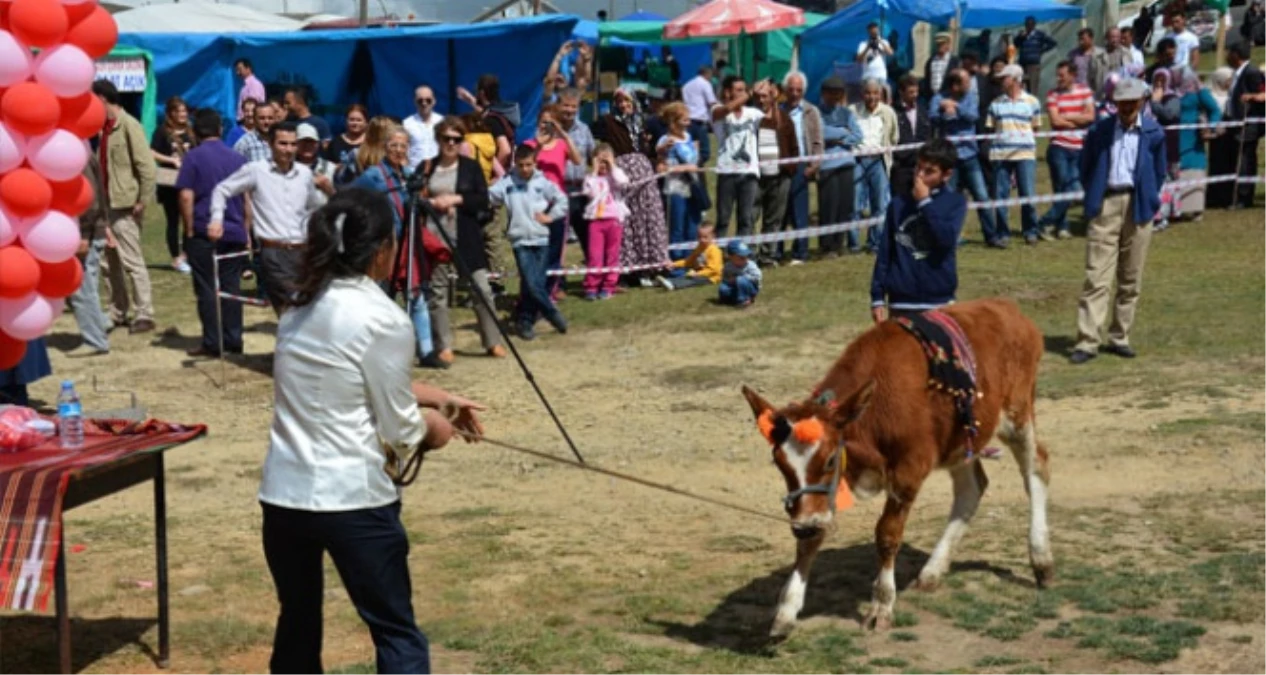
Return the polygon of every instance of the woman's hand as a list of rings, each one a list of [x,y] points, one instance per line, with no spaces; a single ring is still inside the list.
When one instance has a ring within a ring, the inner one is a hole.
[[[446,412],[450,415],[449,419],[454,429],[463,434],[463,438],[468,442],[477,442],[479,438],[483,436],[484,428],[476,413],[487,410],[483,404],[458,396],[451,396],[446,406]]]

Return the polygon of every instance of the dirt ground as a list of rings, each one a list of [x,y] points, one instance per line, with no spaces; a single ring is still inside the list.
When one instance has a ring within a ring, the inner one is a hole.
[[[638,587],[721,573],[761,576],[766,597],[735,605],[727,623],[759,631],[767,619],[794,547],[785,527],[490,447],[459,445],[434,454],[404,498],[419,623],[510,620],[517,610],[555,612],[558,608],[525,607],[540,580],[564,569],[588,583]],[[272,344],[272,314],[248,308],[247,359],[229,365],[227,387],[218,389],[219,365],[185,358],[188,341],[174,329],[154,339],[114,333],[115,349],[106,357],[78,361],[53,350],[55,375],[32,388],[37,398],[53,401],[58,378],[79,381],[88,410],[125,406],[127,395],[92,391],[93,376],[101,388],[134,391],[155,418],[208,424],[210,437],[167,454],[175,670],[265,671],[275,603],[259,546],[259,511],[255,496],[271,413],[271,380],[263,374]],[[729,347],[721,333],[640,334],[595,331],[543,338],[522,351],[588,461],[777,514],[782,485],[737,389],[751,383],[776,403],[803,395],[831,360],[811,338]],[[1040,401],[1039,433],[1051,449],[1057,567],[1083,549],[1061,550],[1063,514],[1124,510],[1150,526],[1138,500],[1161,493],[1195,505],[1213,492],[1261,490],[1264,479],[1262,438],[1185,437],[1176,447],[1154,432],[1165,423],[1209,414],[1260,414],[1266,401],[1260,389],[1168,398],[1163,406],[1139,407],[1130,395]],[[156,670],[140,645],[154,645],[152,622],[119,619],[153,616],[152,591],[140,587],[153,578],[149,490],[136,488],[67,514],[66,544],[87,547],[69,557],[71,610],[76,616],[76,667],[97,671]],[[1261,622],[1246,629],[1257,637],[1244,644],[1239,625],[1219,624],[1177,660],[1158,665],[1104,661],[1099,655],[1040,638],[1010,645],[951,628],[936,615],[920,611],[915,650],[878,636],[860,636],[870,655],[903,655],[908,669],[978,669],[981,654],[1040,652],[1047,669],[1085,671],[1262,672]],[[568,452],[512,361],[460,355],[456,368],[423,377],[488,404],[488,436],[563,455]],[[1004,566],[1025,579],[1026,496],[1010,455],[987,466],[993,482],[957,558]],[[528,554],[490,569],[447,539],[459,514],[502,514],[515,523],[503,541]],[[329,574],[325,652],[326,667],[372,662],[372,646],[333,574]],[[937,474],[927,484],[906,537],[909,545],[927,552],[938,534],[950,501],[949,480]],[[868,545],[880,502],[867,502],[847,514],[828,548]],[[856,631],[857,618],[838,608],[815,607],[813,593],[827,593],[821,580],[812,586],[803,631],[826,626]],[[857,564],[862,597],[836,598],[851,606],[866,602],[874,550],[860,557],[823,555],[816,572],[829,577],[833,560]],[[448,649],[437,639],[433,666],[441,673],[482,668],[478,651]],[[625,635],[633,643],[693,655],[706,648],[668,632]],[[18,630],[0,634],[0,671],[13,672]],[[56,667],[50,641],[42,639],[39,658],[22,658],[20,670]],[[1261,504],[1230,516],[1260,534]],[[751,546],[710,556],[709,542],[737,538]],[[1148,543],[1115,537],[1099,546],[1119,550]],[[461,331],[459,346],[478,352],[473,332]],[[566,601],[586,606],[585,592],[564,593]],[[55,332],[74,332],[70,316],[60,319]],[[909,589],[898,598],[898,609],[912,610]],[[207,614],[246,624],[207,623]],[[718,597],[705,593],[702,606],[716,606]],[[179,329],[191,334],[197,323],[182,322]]]

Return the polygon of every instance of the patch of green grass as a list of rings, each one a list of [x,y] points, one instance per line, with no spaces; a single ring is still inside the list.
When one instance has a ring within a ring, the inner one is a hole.
[[[915,633],[904,631],[894,631],[889,634],[890,640],[900,642],[915,642],[919,640],[919,636]]]
[[[705,545],[705,550],[716,552],[741,553],[751,553],[772,550],[773,546],[763,539],[748,535],[738,534],[712,538]]]
[[[1193,435],[1218,429],[1227,429],[1261,435],[1266,432],[1266,414],[1259,412],[1246,412],[1235,414],[1226,414],[1210,417],[1188,418],[1165,422],[1158,425],[1152,433],[1160,435]]]
[[[1205,634],[1206,630],[1201,626],[1184,621],[1166,621],[1152,617],[1135,615],[1116,619],[1101,617],[1080,617],[1068,622],[1061,622],[1055,630],[1047,633],[1047,637],[1059,639],[1077,639],[1075,644],[1078,648],[1103,650],[1110,658],[1117,660],[1129,659],[1151,664],[1161,663],[1176,659],[1182,649],[1195,647],[1197,638]]]
[[[332,675],[371,675],[378,672],[375,661],[366,661],[340,666],[327,671]]]
[[[202,616],[191,620],[172,623],[172,639],[174,643],[180,645],[179,649],[208,658],[216,658],[245,651],[253,647],[271,643],[273,636],[273,627],[266,624],[248,621],[232,616]]]
[[[990,655],[978,659],[973,663],[973,667],[978,668],[997,668],[1015,665],[1025,662],[1023,659],[1008,655],[1000,655],[996,656]]]
[[[498,515],[498,508],[489,506],[482,506],[480,507],[469,507],[446,512],[441,514],[441,518],[458,521],[475,520],[487,518]]]
[[[219,479],[214,476],[182,476],[170,479],[170,483],[175,486],[178,490],[185,490],[198,492],[216,487],[220,483]]]
[[[873,667],[902,669],[908,667],[909,663],[907,660],[896,657],[878,657],[870,660],[869,663]]]
[[[903,611],[895,611],[893,619],[893,627],[898,628],[903,628],[912,627],[918,625],[919,621],[918,617],[915,613]]]
[[[1252,635],[1239,635],[1235,636],[1232,636],[1229,640],[1234,643],[1239,644],[1251,644],[1254,639]]]

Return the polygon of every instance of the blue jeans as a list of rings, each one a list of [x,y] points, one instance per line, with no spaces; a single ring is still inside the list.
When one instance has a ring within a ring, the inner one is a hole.
[[[376,671],[387,673],[430,673],[429,641],[417,626],[411,601],[412,591],[408,564],[409,540],[400,519],[399,501],[382,507],[330,512],[305,511],[263,504],[263,547],[280,605],[270,664],[272,673],[322,673],[321,659],[324,589],[323,555],[328,552],[355,608],[369,628],[376,648]]]
[[[520,328],[533,326],[543,316],[555,323],[562,316],[550,297],[547,273],[551,260],[548,246],[514,246],[513,251],[520,278],[520,296],[515,311],[515,318]]]
[[[108,333],[109,321],[101,307],[99,295],[100,271],[100,261],[106,247],[106,238],[91,239],[88,251],[82,262],[83,276],[80,287],[69,299],[77,323],[80,329],[84,343],[95,349],[109,351]],[[231,304],[238,305],[240,314],[240,304],[234,301],[224,303],[226,308]]]
[[[722,281],[719,286],[719,300],[722,304],[733,305],[740,305],[754,300],[760,291],[759,285],[745,277],[739,277],[734,282]]]
[[[951,191],[958,191],[960,184],[966,188],[973,201],[982,202],[990,200],[990,195],[986,183],[983,168],[977,155],[967,159],[960,159],[957,164],[957,171],[949,177],[949,187]],[[979,208],[977,212],[980,220],[982,233],[987,243],[993,243],[997,241],[1000,235],[996,228],[993,209],[989,208]],[[1006,233],[1002,233],[1002,238],[1006,237]]]
[[[1051,177],[1053,191],[1057,193],[1076,191],[1081,191],[1079,172],[1080,150],[1072,150],[1052,144],[1047,148],[1047,161]],[[1057,231],[1068,231],[1069,227],[1066,218],[1066,214],[1072,202],[1068,201],[1053,202],[1051,208],[1041,217],[1040,226],[1054,226]]]
[[[796,231],[802,231],[808,228],[809,204],[809,183],[804,174],[804,164],[797,165],[796,173],[792,176],[783,225],[791,224]],[[809,256],[809,241],[807,237],[795,240],[792,246],[792,258],[798,260],[807,260]],[[784,248],[783,242],[779,242],[777,248],[778,257],[782,259]]]
[[[698,144],[699,152],[699,167],[706,165],[711,156],[710,145],[710,125],[705,122],[693,120],[689,124],[688,132],[692,140]]]
[[[869,217],[880,217],[886,214],[890,197],[888,177],[882,157],[878,156],[858,158],[855,170],[856,184],[856,204],[855,213],[859,215],[869,206]],[[882,225],[869,227],[867,231],[867,244],[872,250],[878,246],[878,237],[882,232]],[[848,241],[850,249],[855,249],[857,237],[855,231],[850,231]]]
[[[549,225],[548,258],[548,271],[563,269],[563,258],[566,241],[568,219],[564,217],[555,221]],[[547,286],[551,294],[564,287],[565,276],[555,276],[547,278]]]
[[[669,244],[675,244],[685,242],[694,242],[698,237],[698,229],[701,219],[701,214],[691,207],[689,197],[671,194],[668,198],[669,232]],[[682,259],[690,255],[688,250],[674,250],[670,252],[672,260]]]
[[[1035,160],[993,161],[995,176],[995,189],[997,200],[1009,199],[1012,176],[1015,177],[1020,197],[1035,196]],[[1026,239],[1038,236],[1039,229],[1037,221],[1035,204],[1026,204],[1021,207],[1022,219],[1022,234]],[[999,206],[997,213],[999,236],[1006,239],[1010,233],[1007,221],[1007,209]]]

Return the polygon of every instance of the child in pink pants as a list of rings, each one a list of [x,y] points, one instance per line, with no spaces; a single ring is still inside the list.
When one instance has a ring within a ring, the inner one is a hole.
[[[589,200],[583,216],[589,223],[587,261],[590,268],[611,268],[604,273],[587,273],[584,280],[585,300],[609,299],[615,292],[620,273],[615,268],[619,266],[624,222],[629,212],[619,193],[629,182],[626,174],[616,164],[613,150],[609,144],[601,143],[596,146],[590,175],[585,178],[583,192]]]

